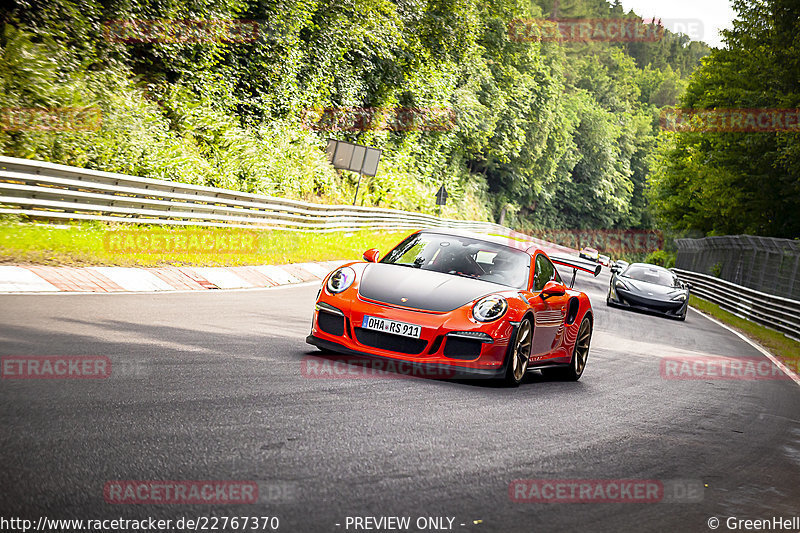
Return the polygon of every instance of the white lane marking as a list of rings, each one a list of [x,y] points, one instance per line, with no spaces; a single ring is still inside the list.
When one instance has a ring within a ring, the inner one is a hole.
[[[229,289],[252,288],[254,285],[241,278],[225,267],[187,267],[195,272],[213,284],[222,289]]]
[[[282,285],[273,287],[259,288],[251,289],[254,290],[264,289],[267,290],[292,289],[292,288],[313,286],[320,287],[320,280],[311,280],[313,281],[292,284]]]
[[[333,260],[322,263],[317,263],[321,266],[325,265],[324,266],[330,270],[327,271],[331,271],[336,268],[345,264],[354,262],[351,260]]]
[[[89,296],[122,295],[187,294],[191,293],[196,294],[216,294],[234,292],[271,291],[283,289],[290,289],[314,286],[320,287],[320,280],[313,280],[313,281],[269,287],[254,287],[237,289],[215,290],[185,290],[187,289],[164,291],[128,291],[106,292],[87,292],[69,291],[33,293],[29,291],[20,290],[10,291],[0,291],[0,296],[5,295],[33,295],[37,296],[54,295]]]
[[[618,334],[597,330],[592,339],[592,348],[614,352],[623,348],[626,352],[625,358],[651,359],[650,358],[699,357],[718,356],[706,350],[696,350],[679,346],[667,345],[660,343],[635,340],[625,338]]]
[[[145,291],[173,291],[173,287],[150,272],[139,268],[115,267],[88,267],[89,270],[97,272],[108,278],[117,285],[128,291],[136,292]]]
[[[293,276],[279,267],[267,265],[257,265],[249,267],[250,268],[256,270],[274,281],[280,285],[289,284],[293,284],[301,282],[301,280]]]
[[[314,263],[297,263],[288,266],[299,267],[306,271],[319,278],[324,278],[328,274],[330,270],[318,264]]]
[[[60,289],[48,282],[31,271],[21,267],[13,266],[0,266],[0,292],[12,291],[49,292],[59,292]]]
[[[733,333],[746,342],[755,348],[765,356],[791,379],[798,385],[800,385],[800,377],[790,369],[784,365],[781,361],[760,345],[734,329],[707,314],[692,306],[690,306],[694,311],[727,330]]]

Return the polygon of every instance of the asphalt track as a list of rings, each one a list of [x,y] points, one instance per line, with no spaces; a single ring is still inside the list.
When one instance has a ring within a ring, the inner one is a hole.
[[[509,532],[560,531],[709,531],[707,519],[734,517],[753,519],[800,516],[800,387],[788,380],[672,380],[663,378],[660,362],[663,357],[717,355],[741,358],[764,357],[747,343],[692,310],[683,322],[605,307],[606,273],[595,279],[579,275],[577,285],[588,292],[596,310],[595,332],[586,373],[580,383],[549,382],[533,371],[518,389],[505,389],[480,382],[419,379],[310,379],[301,372],[302,359],[317,352],[305,343],[317,286],[235,292],[93,295],[7,295],[0,297],[0,355],[106,355],[113,363],[112,377],[102,380],[0,380],[0,517],[125,518],[200,516],[279,516],[281,532],[344,532],[348,516],[450,517],[455,531]],[[249,505],[131,505],[106,503],[102,490],[108,480],[257,480],[261,487],[259,503]],[[509,498],[509,483],[519,479],[660,480],[666,487],[693,486],[693,494],[672,492],[659,503],[517,503]]]

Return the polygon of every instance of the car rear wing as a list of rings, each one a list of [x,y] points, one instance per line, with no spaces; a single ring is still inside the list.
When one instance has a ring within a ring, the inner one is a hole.
[[[569,267],[573,269],[573,275],[570,285],[571,289],[574,285],[576,275],[578,270],[590,273],[597,278],[603,268],[601,264],[588,261],[576,257],[557,255],[549,255],[550,258],[554,264],[565,266]]]

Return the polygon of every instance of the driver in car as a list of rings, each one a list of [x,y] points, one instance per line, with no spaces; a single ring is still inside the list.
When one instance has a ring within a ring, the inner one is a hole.
[[[527,270],[521,261],[516,260],[509,254],[498,253],[493,259],[491,274],[498,277],[502,283],[511,286],[523,286],[527,280]]]

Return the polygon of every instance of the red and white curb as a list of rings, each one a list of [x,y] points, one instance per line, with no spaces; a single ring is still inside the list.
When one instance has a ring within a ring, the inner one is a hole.
[[[148,268],[106,267],[0,266],[0,293],[38,293],[83,292],[103,293],[116,292],[144,292],[266,288],[321,280],[326,274],[346,261],[313,262],[276,266],[263,265],[232,267],[170,267]]]

